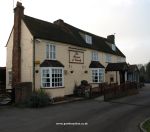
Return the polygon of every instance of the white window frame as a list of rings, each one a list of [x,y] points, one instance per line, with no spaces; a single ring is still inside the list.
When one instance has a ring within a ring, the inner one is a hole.
[[[92,44],[92,36],[85,34],[85,40],[87,44]]]
[[[53,44],[47,44],[46,47],[46,59],[51,60],[56,60],[56,46]]]
[[[115,51],[116,51],[116,45],[114,44],[112,44],[112,50]]]
[[[107,63],[112,62],[112,56],[110,54],[106,54],[106,61]]]
[[[99,61],[99,59],[98,52],[96,51],[92,51],[92,61]]]
[[[103,83],[104,81],[105,73],[105,69],[103,68],[91,68],[92,76],[92,83]],[[98,79],[95,79],[96,80],[98,81],[95,81],[94,82],[94,78],[96,78],[96,76],[93,74],[97,73],[97,78]]]
[[[55,88],[64,87],[64,68],[60,67],[42,67],[41,70],[41,88]],[[47,70],[49,74],[49,76],[48,77],[44,77],[43,74],[43,70]],[[55,71],[55,74],[57,74],[57,76],[56,78],[54,77],[52,77],[53,68],[55,70],[57,69],[57,72]],[[49,79],[49,81],[50,82],[45,82],[45,85],[47,83],[48,84],[49,83],[49,86],[44,86],[44,84],[43,80],[45,79]],[[63,81],[60,82],[57,82],[53,81],[52,83],[52,80],[56,80],[54,79],[59,80],[59,79]],[[62,82],[62,85],[58,86],[59,85],[55,85],[61,83]],[[59,76],[58,75],[59,74],[61,74],[62,76],[63,77]],[[59,73],[59,71],[60,69],[61,72]]]

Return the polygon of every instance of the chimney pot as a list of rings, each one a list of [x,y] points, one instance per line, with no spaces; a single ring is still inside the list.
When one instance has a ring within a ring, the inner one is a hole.
[[[115,44],[115,35],[108,35],[107,37],[107,41],[110,43]]]
[[[53,23],[57,25],[63,25],[64,21],[61,19],[59,19],[53,22]]]

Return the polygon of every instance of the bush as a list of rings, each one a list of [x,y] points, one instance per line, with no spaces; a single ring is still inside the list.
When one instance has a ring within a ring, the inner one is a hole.
[[[49,105],[50,101],[50,99],[48,95],[45,91],[41,90],[39,90],[34,92],[33,92],[27,101],[27,106],[30,107],[34,108],[43,107]]]
[[[89,81],[83,80],[82,80],[80,85],[79,86],[75,85],[74,90],[74,95],[81,97],[89,98],[90,96],[90,87],[91,87],[89,83],[87,82]]]

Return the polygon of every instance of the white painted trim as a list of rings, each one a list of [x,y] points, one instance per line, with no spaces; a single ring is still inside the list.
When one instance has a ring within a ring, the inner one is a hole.
[[[64,68],[60,67],[41,67],[41,75],[40,73],[41,79],[41,88],[50,88],[54,89],[55,88],[59,88],[64,87]],[[62,71],[62,86],[58,86],[52,87],[52,69],[61,69]],[[50,87],[45,87],[42,85],[42,81],[43,75],[42,76],[43,72],[42,73],[43,69],[48,69],[49,70],[50,78],[49,76],[50,80]]]
[[[98,82],[94,82],[93,81],[93,80],[90,82],[94,84],[95,83],[95,84],[100,83],[101,83],[105,82],[105,68],[90,68],[91,70],[91,77],[92,77],[92,70],[94,70],[98,71],[98,75],[99,73],[99,70],[103,70],[103,81],[101,82],[99,80],[99,75],[98,76]],[[91,78],[91,79],[92,79],[92,78]]]

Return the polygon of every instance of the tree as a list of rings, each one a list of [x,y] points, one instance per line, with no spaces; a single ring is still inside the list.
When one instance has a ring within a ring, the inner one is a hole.
[[[150,81],[150,61],[146,66],[146,70],[147,80]]]
[[[144,67],[143,64],[139,70],[140,72],[140,82],[145,82],[146,74],[146,72]]]

